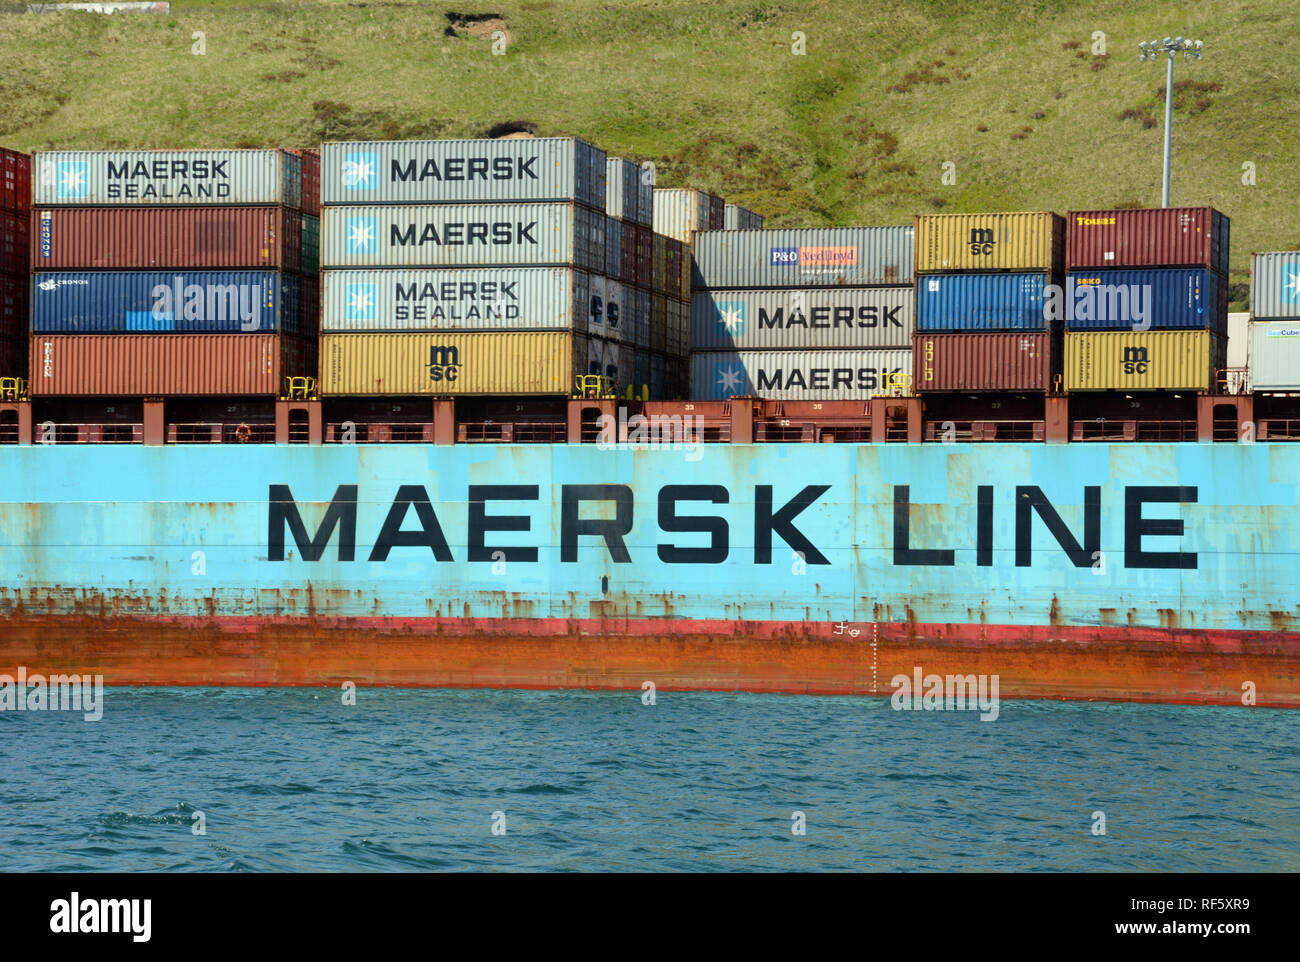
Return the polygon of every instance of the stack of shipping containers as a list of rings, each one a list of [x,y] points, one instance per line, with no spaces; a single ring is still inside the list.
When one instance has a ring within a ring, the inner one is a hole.
[[[27,362],[27,311],[29,278],[31,178],[31,157],[0,147],[0,378],[22,378],[26,376]]]
[[[1221,378],[1226,362],[1229,248],[1229,218],[1210,207],[1073,211],[1067,216],[1067,278],[1064,292],[1066,389],[1072,392],[1110,390],[1143,391],[1211,391]]]
[[[606,156],[602,150],[573,138],[337,143],[322,146],[321,266],[324,289],[321,346],[321,394],[381,398],[439,395],[569,396],[576,376],[588,372],[592,274],[603,275],[610,254],[606,242]]]
[[[1253,254],[1251,268],[1251,318],[1249,322],[1248,354],[1249,389],[1259,393],[1300,393],[1300,251]]]
[[[648,396],[651,304],[650,283],[652,273],[651,250],[652,184],[648,174],[632,161],[622,158],[608,158],[606,173],[607,248],[609,255],[603,277],[592,276],[592,305],[589,328],[592,334],[588,372],[609,377],[618,395],[637,397]],[[643,376],[638,380],[638,368]]]
[[[922,215],[915,220],[916,295],[916,330],[913,359],[916,393],[1046,392],[1058,390],[1060,363],[1060,323],[1050,316],[1049,294],[1059,288],[1063,263],[1064,229],[1062,218],[1052,212]]]
[[[168,420],[184,419],[186,404],[201,408],[206,398],[245,403],[270,416],[266,401],[283,395],[287,378],[315,374],[315,320],[304,313],[300,276],[303,254],[301,157],[283,150],[41,152],[36,154],[32,252],[30,391],[37,397],[118,398],[123,411],[145,397],[169,398]],[[198,421],[212,416],[206,409],[191,416]],[[233,420],[250,420],[240,411]]]
[[[653,212],[654,240],[652,278],[651,350],[649,371],[653,397],[690,397],[690,318],[695,237],[699,232],[723,230],[726,222],[726,206],[722,198],[702,190],[684,189],[654,189],[653,194]]]
[[[915,295],[913,287],[913,227],[869,227],[792,230],[702,231],[695,238],[696,285],[691,313],[692,397],[703,400],[749,395],[788,400],[862,400],[889,393],[904,393],[910,371]]]
[[[761,230],[763,226],[763,217],[752,210],[736,204],[725,204],[723,230]]]

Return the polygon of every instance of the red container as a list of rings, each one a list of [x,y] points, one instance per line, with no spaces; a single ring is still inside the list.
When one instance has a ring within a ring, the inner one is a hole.
[[[916,334],[913,341],[913,391],[918,392],[970,392],[1047,391],[1060,367],[1060,352],[1054,348],[1055,338],[1047,333],[980,333]]]
[[[653,232],[651,228],[643,225],[636,225],[636,270],[635,285],[644,289],[650,289],[652,277]]]
[[[23,275],[29,273],[29,231],[30,213],[19,213],[0,211],[0,273]]]
[[[0,337],[24,337],[28,329],[28,313],[27,309],[30,278],[25,275],[0,275]]]
[[[6,210],[20,213],[29,211],[31,206],[31,157],[27,155],[0,147],[0,210]]]
[[[665,289],[667,294],[679,299],[681,295],[683,243],[675,238],[667,238],[665,246]]]
[[[302,160],[302,195],[301,208],[303,213],[319,216],[321,204],[321,176],[320,153],[318,148],[290,150]]]
[[[1229,265],[1230,219],[1211,207],[1187,208],[1071,211],[1067,218],[1067,270],[1085,269],[1161,267],[1203,267],[1227,275]]]
[[[314,340],[270,334],[155,334],[135,333],[120,335],[37,335],[30,337],[30,393],[34,396],[183,396],[204,395],[281,396],[285,387],[284,378],[293,375],[315,375]]]
[[[725,229],[725,199],[709,193],[709,220],[708,229],[713,230],[721,230]]]
[[[116,208],[40,208],[34,215],[35,230],[30,245],[33,271],[212,268],[299,271],[301,266],[302,213],[285,207],[172,207]]]
[[[637,278],[637,259],[638,225],[629,221],[620,221],[623,234],[621,253],[621,274],[620,279],[624,284],[635,285]]]

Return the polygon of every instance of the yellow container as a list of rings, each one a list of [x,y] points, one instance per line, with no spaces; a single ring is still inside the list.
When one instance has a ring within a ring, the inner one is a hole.
[[[1063,268],[1065,224],[1061,216],[1048,212],[918,215],[915,221],[915,273],[1018,271],[1043,271],[1058,272]]]
[[[1064,376],[1066,391],[1127,390],[1138,391],[1161,390],[1205,391],[1211,389],[1215,369],[1223,366],[1225,346],[1224,339],[1205,330],[1194,331],[1122,332],[1067,332],[1064,337]]]
[[[586,337],[569,333],[470,333],[430,332],[365,334],[355,333],[323,334],[320,340],[321,395],[335,396],[452,395],[494,394],[507,395],[571,395],[576,374],[585,371],[587,354]]]

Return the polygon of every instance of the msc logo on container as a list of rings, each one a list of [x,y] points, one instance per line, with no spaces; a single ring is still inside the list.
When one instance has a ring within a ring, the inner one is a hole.
[[[458,348],[453,346],[431,345],[429,351],[429,360],[426,366],[429,371],[429,380],[435,382],[445,381],[450,383],[457,381],[461,365]]]
[[[346,218],[346,251],[351,254],[364,254],[377,253],[378,247],[378,218],[371,216],[354,216]]]
[[[770,253],[769,266],[797,266],[799,262],[799,249],[795,247],[786,247],[782,248],[771,248]]]
[[[1124,374],[1146,374],[1150,366],[1149,354],[1147,348],[1141,347],[1124,347],[1121,363],[1121,368]]]
[[[991,228],[971,228],[969,238],[969,245],[970,253],[974,256],[992,256],[995,247],[994,232]]]
[[[344,291],[345,297],[345,321],[377,321],[377,309],[378,289],[375,283],[354,283],[345,285]]]
[[[741,335],[745,334],[747,323],[747,316],[746,303],[742,301],[721,301],[716,304],[715,320],[724,333],[731,335]]]
[[[85,161],[61,161],[57,164],[56,181],[56,197],[61,198],[84,198],[88,196],[89,186],[89,163]]]
[[[347,190],[368,190],[377,188],[378,184],[379,156],[377,152],[347,152],[343,166],[343,183]]]

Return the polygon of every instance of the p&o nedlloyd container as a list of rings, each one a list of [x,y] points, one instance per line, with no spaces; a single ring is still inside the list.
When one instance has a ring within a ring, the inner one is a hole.
[[[321,266],[326,269],[349,267],[571,266],[599,272],[605,265],[605,213],[572,203],[499,204],[324,207],[321,222]]]
[[[692,304],[690,341],[693,350],[788,350],[807,351],[840,348],[909,348],[913,332],[915,294],[911,287],[845,288],[778,290],[703,290],[695,292]]]
[[[322,195],[324,205],[383,204],[387,205],[493,203],[512,201],[572,201],[603,212],[606,206],[606,156],[603,150],[577,138],[497,139],[327,143],[321,147]]]
[[[586,332],[589,314],[595,314],[592,331],[606,332],[605,315],[611,312],[617,325],[619,307],[606,308],[604,278],[594,278],[601,284],[598,297],[587,273],[569,268],[467,268],[459,269],[404,270],[398,269],[329,271],[324,274],[324,311],[321,330],[325,332],[482,331],[569,330]]]
[[[774,288],[901,285],[913,282],[914,231],[912,227],[855,227],[775,230],[708,231],[697,234],[693,252],[695,269],[694,285],[697,289],[738,288]]]
[[[48,151],[36,153],[33,164],[35,206],[198,205],[281,205],[297,209],[302,207],[302,158],[286,150],[181,150],[177,151]]]

